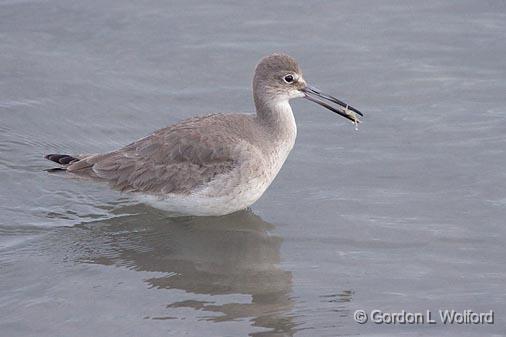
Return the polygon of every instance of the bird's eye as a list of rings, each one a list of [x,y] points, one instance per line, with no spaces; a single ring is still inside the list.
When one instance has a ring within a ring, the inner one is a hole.
[[[292,83],[294,80],[294,76],[291,74],[287,74],[289,75],[285,75],[283,78],[283,80],[287,83]]]

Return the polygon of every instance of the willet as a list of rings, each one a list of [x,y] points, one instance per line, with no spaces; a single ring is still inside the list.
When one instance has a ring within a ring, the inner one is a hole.
[[[51,153],[46,158],[62,165],[58,170],[107,182],[115,189],[133,193],[142,202],[178,215],[225,215],[248,207],[258,200],[276,176],[294,145],[297,131],[295,120],[288,100],[299,97],[304,97],[356,123],[360,122],[356,115],[363,115],[358,110],[327,94],[307,84],[296,61],[288,55],[274,54],[262,59],[256,67],[253,82],[253,92],[256,114],[233,113],[225,114],[221,113],[188,119],[157,131],[118,150],[102,154],[72,156]]]

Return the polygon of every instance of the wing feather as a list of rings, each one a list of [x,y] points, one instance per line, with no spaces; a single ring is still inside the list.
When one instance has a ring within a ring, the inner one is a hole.
[[[190,119],[164,129],[159,130],[153,134],[128,145],[121,149],[105,154],[89,156],[69,166],[68,171],[98,178],[109,182],[114,188],[124,191],[146,192],[156,194],[174,193],[187,194],[193,190],[213,180],[216,176],[230,171],[236,167],[241,156],[247,155],[249,143],[243,141],[239,135],[227,131],[226,119],[211,116]]]

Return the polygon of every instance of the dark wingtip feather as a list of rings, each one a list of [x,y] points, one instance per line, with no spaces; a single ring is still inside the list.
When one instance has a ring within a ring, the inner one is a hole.
[[[66,168],[58,167],[57,168],[45,169],[44,171],[51,173],[63,171],[66,171]]]
[[[49,160],[57,163],[63,165],[68,165],[73,163],[79,161],[79,159],[71,156],[70,155],[60,154],[49,154],[44,157]]]

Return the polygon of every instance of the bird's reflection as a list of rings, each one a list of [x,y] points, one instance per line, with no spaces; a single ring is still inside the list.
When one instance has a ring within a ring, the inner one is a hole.
[[[176,289],[183,290],[188,294],[221,295],[244,295],[249,300],[216,302],[199,299],[198,296],[189,296],[190,299],[167,304],[168,308],[192,308],[210,313],[205,319],[216,321],[225,321],[246,318],[251,319],[254,326],[268,328],[270,332],[260,333],[254,336],[291,336],[294,332],[294,323],[287,314],[293,306],[290,298],[292,274],[279,268],[281,238],[268,233],[274,226],[266,222],[248,210],[221,217],[197,217],[171,218],[162,212],[140,205],[134,205],[118,211],[133,214],[82,226],[94,232],[93,236],[101,238],[112,251],[101,254],[97,251],[84,258],[87,262],[111,265],[124,265],[139,271],[162,272],[162,276],[150,278],[146,280],[149,285],[160,289]]]

